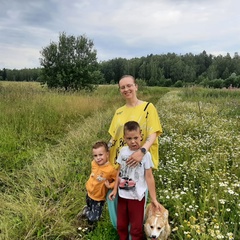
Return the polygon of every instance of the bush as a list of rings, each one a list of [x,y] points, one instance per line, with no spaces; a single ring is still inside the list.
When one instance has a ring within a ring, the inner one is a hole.
[[[183,87],[183,82],[180,80],[178,80],[174,85],[174,87]]]

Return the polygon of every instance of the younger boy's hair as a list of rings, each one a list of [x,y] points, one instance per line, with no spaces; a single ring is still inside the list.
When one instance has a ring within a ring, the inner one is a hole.
[[[125,123],[124,126],[124,135],[126,131],[135,131],[140,130],[140,126],[138,122],[134,121],[129,121]]]
[[[97,149],[101,147],[104,147],[107,153],[109,150],[107,143],[104,141],[99,141],[95,143],[92,147],[92,149]]]

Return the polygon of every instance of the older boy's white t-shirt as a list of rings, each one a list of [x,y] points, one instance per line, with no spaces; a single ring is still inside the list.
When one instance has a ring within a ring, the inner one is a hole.
[[[120,183],[118,189],[119,196],[126,199],[133,199],[141,201],[143,198],[147,189],[147,184],[145,178],[145,170],[148,169],[153,168],[153,164],[152,160],[151,155],[148,151],[143,158],[141,163],[140,163],[135,167],[131,167],[127,166],[126,162],[129,157],[135,151],[131,151],[128,146],[123,146],[119,154],[116,162],[120,164]],[[123,187],[125,186],[130,186],[128,187]]]

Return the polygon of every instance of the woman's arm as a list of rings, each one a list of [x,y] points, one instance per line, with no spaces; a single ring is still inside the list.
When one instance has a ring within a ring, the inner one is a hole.
[[[110,151],[111,146],[112,148],[113,140],[113,139],[112,136],[108,143],[108,148]]]
[[[146,142],[141,146],[144,147],[148,152],[150,148],[156,139],[157,135],[156,132],[151,134],[147,137]]]
[[[139,162],[141,162],[144,155],[145,155],[139,148],[139,150],[133,153],[128,159],[126,163],[131,167],[133,167],[137,166]],[[143,144],[141,148],[145,148],[148,152],[150,148],[154,142],[157,136],[157,135],[156,131],[155,133],[150,134],[147,138],[145,143]]]

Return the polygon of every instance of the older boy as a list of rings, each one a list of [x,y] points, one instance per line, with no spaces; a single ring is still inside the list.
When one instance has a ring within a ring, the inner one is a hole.
[[[145,195],[146,190],[149,190],[151,201],[156,208],[160,209],[162,207],[156,199],[155,182],[152,172],[153,164],[151,158],[151,154],[145,149],[141,149],[141,140],[142,138],[139,124],[134,121],[130,121],[124,124],[124,140],[127,144],[127,146],[122,147],[118,156],[117,161],[119,165],[117,176],[119,176],[119,181],[115,181],[115,185],[113,191],[109,194],[109,199],[113,201],[118,191],[119,199],[118,197],[117,218],[117,229],[120,239],[121,240],[128,239],[129,234],[128,229],[130,224],[130,233],[133,240],[143,240],[143,221],[144,217]],[[140,149],[144,154],[143,160],[135,167],[130,167],[126,162],[130,155],[139,150]]]

